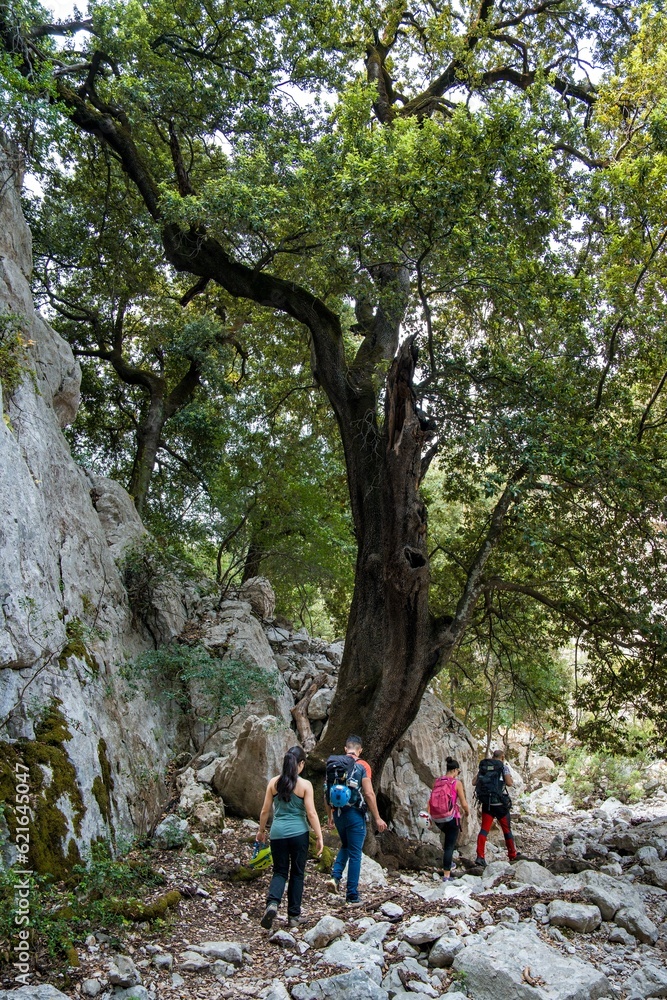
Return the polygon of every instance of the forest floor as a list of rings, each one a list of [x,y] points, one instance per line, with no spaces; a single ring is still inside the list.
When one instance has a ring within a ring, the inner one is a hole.
[[[180,889],[182,900],[163,920],[123,928],[92,927],[85,943],[75,941],[80,967],[59,970],[43,958],[33,982],[49,982],[70,997],[90,995],[81,991],[85,980],[96,979],[105,987],[109,962],[116,953],[130,955],[140,970],[143,984],[159,1000],[234,1000],[250,996],[255,997],[276,978],[288,985],[342,972],[322,964],[320,952],[306,948],[302,935],[327,913],[349,922],[348,932],[353,939],[363,934],[363,918],[373,915],[386,900],[402,906],[405,920],[414,914],[429,915],[445,912],[445,903],[424,902],[411,889],[416,880],[427,884],[440,879],[436,871],[386,873],[388,887],[363,889],[364,906],[351,910],[343,898],[327,891],[327,875],[317,871],[313,861],[308,861],[303,908],[304,924],[291,932],[297,941],[297,949],[284,949],[268,941],[271,933],[288,927],[284,901],[271,932],[261,929],[259,921],[264,911],[270,871],[250,882],[229,882],[221,870],[250,858],[254,824],[232,819],[215,839],[217,846],[215,861],[184,849],[166,851],[148,850],[133,855],[162,876],[163,884],[151,894],[155,897],[171,889]],[[185,972],[178,962],[184,951],[208,941],[234,941],[248,949],[245,962],[230,978],[217,980],[209,971]],[[518,850],[533,861],[545,858],[553,835],[571,830],[571,816],[533,818],[516,816],[514,825]],[[158,970],[151,962],[151,953],[157,950],[174,955],[172,970]],[[496,833],[489,842],[488,860],[504,858],[500,837]],[[443,989],[449,984],[444,969]],[[396,933],[393,927],[387,941]]]

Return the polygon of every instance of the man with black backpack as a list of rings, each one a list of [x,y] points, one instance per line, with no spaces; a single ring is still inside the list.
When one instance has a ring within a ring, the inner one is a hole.
[[[347,865],[346,903],[353,905],[360,905],[358,886],[363,846],[366,834],[366,813],[370,810],[379,833],[386,831],[386,824],[379,815],[376,798],[371,781],[371,769],[367,762],[361,760],[362,742],[358,736],[350,735],[346,741],[344,755],[331,755],[326,762],[325,799],[330,829],[336,828],[341,840],[341,846],[334,863],[328,887],[331,892],[337,892],[344,870]]]
[[[517,860],[517,853],[510,822],[511,799],[506,789],[514,784],[509,767],[505,762],[505,756],[503,750],[495,750],[491,758],[486,758],[480,762],[477,778],[475,784],[475,795],[482,808],[481,828],[477,840],[477,851],[476,864],[486,867],[485,854],[486,840],[494,820],[498,820],[504,835],[509,861]]]

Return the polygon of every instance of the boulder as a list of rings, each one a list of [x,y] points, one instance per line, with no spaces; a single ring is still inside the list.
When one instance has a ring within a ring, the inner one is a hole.
[[[602,921],[600,910],[596,905],[583,904],[557,899],[551,902],[547,909],[550,924],[557,926],[565,926],[581,933],[587,933],[597,929]]]
[[[210,961],[197,951],[193,950],[188,950],[181,954],[179,962],[180,968],[186,971],[199,972],[206,970],[210,967]]]
[[[548,783],[554,780],[557,769],[553,760],[547,756],[529,752],[525,767],[527,773],[530,784],[534,786],[535,782]]]
[[[603,836],[603,842],[608,846],[627,853],[635,853],[641,846],[650,845],[653,841],[667,838],[667,818],[663,817],[649,822],[639,824],[635,826],[629,826],[613,829]]]
[[[219,830],[224,828],[225,814],[224,805],[221,799],[214,800],[208,799],[197,803],[192,810],[191,817],[201,828],[208,830]]]
[[[312,698],[308,707],[308,717],[312,720],[323,720],[328,717],[331,704],[333,700],[334,692],[332,688],[323,687],[318,690]]]
[[[473,939],[454,959],[453,968],[457,973],[465,973],[465,982],[468,992],[477,1000],[596,1000],[610,995],[611,988],[607,977],[591,965],[574,958],[562,955],[560,951],[543,942],[533,930],[525,924],[510,928],[499,927],[485,937]],[[535,984],[530,985],[523,974],[526,969],[530,969],[530,975]]]
[[[329,965],[338,966],[349,970],[360,969],[365,972],[368,977],[379,984],[382,978],[381,969],[384,962],[383,952],[374,947],[351,940],[347,934],[332,943],[322,952],[322,960]]]
[[[67,996],[51,985],[45,984],[36,984],[34,985],[24,986],[14,990],[0,990],[0,1000],[68,1000]],[[385,992],[384,997],[388,996]]]
[[[283,948],[296,949],[297,945],[297,941],[295,937],[287,931],[283,929],[279,929],[272,933],[269,938],[269,942]]]
[[[609,934],[608,941],[611,943],[621,944],[627,946],[634,947],[636,943],[634,938],[623,928],[615,925]]]
[[[404,987],[404,979],[409,979],[411,986],[420,982],[428,982],[429,978],[428,971],[414,958],[406,957],[399,964],[391,965],[381,984],[389,991],[390,995],[400,995]]]
[[[361,970],[354,970],[344,974],[314,981],[308,984],[299,984],[292,989],[292,997],[296,1000],[389,1000],[389,993],[370,977]]]
[[[412,922],[404,926],[400,935],[402,939],[414,946],[435,942],[449,931],[452,926],[452,921],[446,914],[429,917]]]
[[[180,818],[176,815],[170,814],[163,819],[156,829],[153,838],[155,846],[162,849],[174,849],[182,847],[187,843],[189,836],[189,825],[187,820]]]
[[[321,918],[315,925],[304,934],[304,939],[312,948],[319,949],[323,949],[331,942],[343,934],[346,926],[345,922],[336,917],[327,914]]]
[[[291,1000],[290,995],[283,983],[278,979],[274,979],[267,992],[260,993],[262,1000]]]
[[[234,965],[239,966],[243,963],[243,945],[239,943],[230,941],[208,941],[197,946],[193,946],[193,950],[199,952],[209,959],[214,960],[221,960]]]
[[[133,500],[124,488],[117,482],[109,478],[91,475],[90,479],[92,499],[112,557],[118,563],[127,553],[148,535],[142,523]]]
[[[229,811],[238,815],[259,818],[267,784],[271,777],[281,773],[284,755],[295,742],[295,733],[272,715],[260,717],[251,714],[246,720],[229,757],[217,766],[212,782],[213,788],[223,799]]]
[[[487,888],[487,884],[493,884],[514,877],[514,866],[507,861],[491,861],[483,871],[482,878],[485,888]]]
[[[646,1000],[646,998],[662,998],[667,997],[667,969],[664,964],[658,965],[656,963],[643,961],[640,969],[634,972],[623,985],[626,997],[630,1000]]]
[[[119,955],[110,963],[107,976],[110,983],[114,986],[125,988],[135,986],[141,982],[141,976],[133,961],[129,956]]]
[[[641,897],[635,888],[626,880],[621,880],[608,875],[591,870],[586,870],[575,875],[567,877],[562,884],[563,891],[579,891],[588,902],[599,907],[603,920],[611,921],[618,910],[627,905],[641,906]]]
[[[667,890],[667,862],[654,860],[647,864],[644,862],[644,878],[650,884],[658,887]],[[655,848],[646,847],[641,850],[654,852]]]
[[[173,955],[165,952],[159,952],[153,955],[151,960],[153,965],[159,969],[171,970],[173,966]]]
[[[378,886],[385,887],[389,884],[384,870],[379,863],[375,861],[367,855],[363,853],[362,858],[359,880],[359,885],[365,887]]]
[[[203,801],[208,790],[203,788],[196,776],[193,768],[189,767],[176,778],[176,786],[177,790],[180,794],[178,809],[188,812],[197,804]]]
[[[272,620],[275,611],[276,597],[272,585],[268,579],[260,576],[251,578],[244,582],[239,591],[239,598],[250,603],[253,613],[262,620]]]
[[[381,947],[389,931],[393,925],[390,921],[380,921],[378,922],[373,922],[358,939],[360,943],[377,947]]]
[[[547,869],[538,863],[529,861],[522,860],[513,865],[513,881],[534,886],[540,888],[558,891],[561,885],[559,878],[555,876]]]
[[[503,924],[510,924],[508,925],[518,924],[520,920],[520,915],[517,909],[508,905],[496,911],[496,916],[499,922]]]
[[[252,666],[266,678],[267,689],[258,693],[257,697],[244,706],[238,717],[207,742],[207,746],[221,755],[226,755],[239,735],[247,718],[252,715],[260,717],[270,715],[275,717],[287,727],[292,723],[291,711],[294,706],[294,698],[276,663],[272,650],[265,633],[247,602],[227,600],[218,605],[215,613],[196,625],[200,643],[212,655],[223,659],[237,659]],[[193,706],[193,713],[205,719],[215,717],[216,705],[210,682],[203,680],[189,683],[189,693]],[[195,731],[197,738],[204,739],[211,727],[202,721]]]
[[[643,907],[639,906],[626,906],[618,910],[614,917],[614,922],[643,943],[654,945],[657,940],[659,932],[658,928],[647,915]]]
[[[524,796],[521,803],[523,811],[531,815],[564,814],[571,815],[574,811],[572,798],[559,783],[555,782],[544,786],[531,793]]]
[[[650,865],[660,861],[660,857],[657,850],[654,846],[643,846],[636,851],[635,858],[636,863],[643,865]]]
[[[216,771],[219,765],[224,762],[224,757],[221,757],[214,754],[212,760],[205,765],[198,768],[196,772],[197,781],[204,784],[211,785]]]
[[[464,946],[463,940],[452,933],[448,933],[439,938],[432,947],[429,953],[428,960],[429,966],[437,968],[447,968],[451,966],[456,956]]]

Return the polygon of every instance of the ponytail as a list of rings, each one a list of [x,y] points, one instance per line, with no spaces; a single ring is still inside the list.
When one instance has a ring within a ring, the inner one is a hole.
[[[278,780],[276,790],[277,797],[286,802],[289,802],[297,782],[299,764],[306,759],[305,751],[299,746],[291,747],[285,755],[284,759],[282,772]]]

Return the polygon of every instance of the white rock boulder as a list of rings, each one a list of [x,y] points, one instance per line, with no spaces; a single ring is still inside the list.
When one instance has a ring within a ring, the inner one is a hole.
[[[606,976],[592,965],[562,954],[556,949],[544,943],[530,927],[519,925],[510,929],[502,927],[492,931],[486,938],[473,941],[454,958],[453,969],[459,973],[465,973],[465,981],[468,992],[477,1000],[598,1000],[611,994],[610,984]],[[528,969],[533,983],[529,983],[523,972]]]

